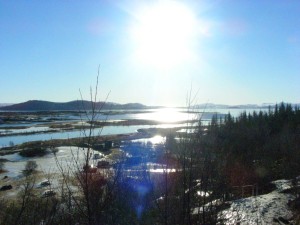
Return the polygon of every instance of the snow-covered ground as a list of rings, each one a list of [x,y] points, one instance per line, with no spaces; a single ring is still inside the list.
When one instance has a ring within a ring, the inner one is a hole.
[[[285,219],[289,219],[292,217],[292,213],[287,204],[289,200],[293,200],[294,196],[290,194],[282,193],[280,192],[291,188],[291,182],[288,180],[278,180],[273,182],[277,188],[270,193],[262,195],[245,198],[233,201],[229,209],[227,209],[219,213],[219,219],[225,219],[224,223],[228,224],[279,224],[274,221],[282,216]]]
[[[1,196],[12,197],[16,197],[18,193],[24,186],[25,178],[22,171],[24,170],[25,166],[28,161],[36,161],[38,174],[37,172],[35,179],[35,184],[34,186],[37,194],[41,196],[44,191],[50,190],[54,190],[55,192],[59,192],[58,189],[60,188],[62,179],[60,171],[56,161],[57,160],[60,165],[65,171],[72,170],[76,169],[76,164],[74,159],[78,160],[79,166],[83,165],[86,152],[87,148],[80,148],[68,146],[61,146],[63,147],[58,147],[58,151],[56,152],[56,160],[54,155],[55,154],[50,153],[43,156],[29,157],[23,157],[18,153],[11,154],[0,156],[0,159],[5,159],[9,161],[4,162],[4,166],[5,172],[0,174],[0,187],[7,185],[12,185],[13,189],[0,193],[0,198]],[[51,185],[40,185],[44,181],[49,181]],[[94,160],[91,156],[91,162],[96,163],[99,159]],[[100,156],[106,158],[101,153],[97,152]]]
[[[4,168],[7,172],[2,173],[0,177],[4,176],[13,177],[18,177],[22,175],[22,171],[25,167],[27,161],[31,160],[36,162],[38,166],[37,170],[42,171],[45,173],[58,173],[59,171],[56,162],[54,154],[50,153],[43,156],[29,157],[22,157],[19,153],[10,154],[1,156],[0,155],[0,159],[4,159],[9,160],[4,163]],[[78,160],[83,163],[84,153],[87,149],[67,146],[63,146],[58,148],[58,152],[56,154],[57,159],[59,163],[62,163],[62,166],[65,167],[72,163],[73,154],[76,158],[78,153]]]
[[[257,224],[261,225],[278,224],[292,224],[282,222],[282,220],[290,220],[293,216],[292,212],[288,206],[288,202],[296,198],[291,194],[281,192],[287,190],[291,188],[291,180],[278,180],[273,182],[277,189],[267,194],[245,198],[243,198],[229,202],[230,207],[218,213],[218,219],[223,222],[219,223],[228,225],[235,224],[246,225]],[[194,208],[192,214],[196,215],[197,214],[203,212],[203,207]],[[218,205],[222,204],[222,200],[216,200],[211,203],[213,205]],[[205,210],[209,210],[210,207],[208,203],[204,208]]]

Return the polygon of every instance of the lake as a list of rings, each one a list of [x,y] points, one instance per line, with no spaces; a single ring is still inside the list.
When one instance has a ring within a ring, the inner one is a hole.
[[[192,112],[188,112],[185,108],[160,108],[158,109],[134,110],[118,110],[110,112],[108,111],[104,111],[96,115],[96,120],[101,121],[118,121],[143,120],[156,121],[160,124],[154,125],[143,125],[121,126],[106,126],[103,128],[96,128],[94,131],[94,135],[105,135],[124,134],[137,132],[138,129],[157,128],[163,128],[182,127],[186,125],[186,121],[194,120],[201,118],[203,125],[208,124],[211,120],[212,116],[217,113],[221,117],[230,112],[232,116],[237,116],[246,109],[209,109],[193,110]],[[57,139],[65,139],[70,138],[83,137],[83,133],[80,129],[74,130],[62,130],[58,132],[51,132],[51,128],[48,127],[54,123],[62,123],[66,122],[71,123],[83,121],[87,121],[86,117],[91,118],[91,114],[82,114],[75,112],[53,112],[53,114],[49,115],[38,114],[38,116],[32,117],[26,117],[27,120],[18,122],[0,124],[0,134],[8,133],[11,135],[0,137],[0,147],[8,146],[11,144],[21,144],[25,142],[33,141]],[[248,113],[254,111],[254,109],[247,109]],[[21,126],[27,126],[23,129],[17,129]],[[29,132],[37,132],[34,134],[29,134]],[[48,133],[43,133],[43,131],[48,131]],[[6,128],[10,126],[10,130]]]

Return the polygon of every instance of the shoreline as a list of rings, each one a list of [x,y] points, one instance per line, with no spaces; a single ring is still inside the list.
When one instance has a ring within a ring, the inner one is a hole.
[[[40,134],[67,132],[78,131],[86,129],[90,129],[92,127],[92,129],[102,128],[108,126],[123,126],[154,125],[159,125],[168,124],[173,125],[180,124],[197,123],[197,120],[187,120],[172,122],[167,123],[155,120],[133,119],[128,120],[114,121],[95,121],[92,125],[87,121],[85,121],[86,125],[78,125],[78,121],[69,122],[65,121],[64,122],[46,123],[32,126],[28,126],[14,127],[6,126],[0,129],[11,130],[20,130],[29,128],[34,127],[47,127],[54,130],[29,131],[12,133],[0,133],[0,137],[22,136]]]
[[[121,141],[128,141],[138,139],[150,138],[158,135],[165,136],[171,133],[175,133],[183,127],[177,127],[175,128],[155,128],[139,129],[138,132],[125,134],[106,135],[87,137],[82,137],[63,139],[55,139],[43,141],[36,141],[26,142],[22,144],[9,147],[4,147],[0,148],[0,155],[4,155],[11,154],[19,152],[23,149],[28,149],[38,147],[49,148],[53,148],[63,146],[75,146],[79,147],[84,144],[88,143],[88,142],[96,144],[104,143],[106,141],[120,142]]]

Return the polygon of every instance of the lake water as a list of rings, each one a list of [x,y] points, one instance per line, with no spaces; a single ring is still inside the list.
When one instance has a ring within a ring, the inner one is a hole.
[[[96,120],[106,121],[129,120],[135,119],[159,121],[162,124],[158,125],[118,126],[107,126],[102,129],[98,128],[94,130],[94,135],[108,135],[132,133],[137,132],[138,129],[145,128],[168,128],[184,126],[183,121],[198,119],[201,117],[203,124],[208,124],[212,117],[216,112],[221,117],[222,117],[229,112],[234,116],[238,116],[244,109],[208,109],[196,111],[193,110],[193,113],[189,113],[183,108],[159,108],[161,109],[141,110],[114,111],[112,115],[101,114],[97,114]],[[49,133],[27,134],[24,132],[33,131],[49,130],[50,128],[43,126],[42,122],[34,122],[19,125],[32,126],[23,130],[12,130],[11,133],[22,132],[25,134],[0,137],[0,147],[8,146],[10,143],[19,144],[26,142],[32,141],[56,139],[63,139],[79,137],[83,137],[83,132],[79,130],[56,132],[58,133]],[[85,120],[85,117],[76,113],[65,113],[52,116],[53,117],[46,116],[41,119],[48,123],[50,118],[52,122],[72,122]],[[18,126],[19,124],[0,124],[0,131],[3,132],[8,132],[1,128],[5,126]],[[248,112],[251,112],[255,109],[247,109]]]

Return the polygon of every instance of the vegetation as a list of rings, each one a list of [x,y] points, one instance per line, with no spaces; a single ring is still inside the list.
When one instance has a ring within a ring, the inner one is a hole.
[[[293,109],[291,105],[282,103],[273,110],[266,112],[254,112],[251,114],[242,113],[238,118],[234,119],[230,114],[226,116],[224,121],[219,122],[215,116],[208,130],[204,145],[214,150],[215,154],[222,165],[223,176],[227,178],[227,183],[232,186],[237,185],[260,183],[262,184],[276,179],[287,178],[293,178],[299,175],[300,167],[299,161],[300,157],[300,111],[297,107]]]
[[[0,161],[0,173],[4,171],[4,162],[2,161]]]
[[[29,162],[28,160],[23,171],[23,173],[25,176],[29,176],[30,175],[36,170],[38,166],[36,162],[37,161],[33,161],[29,160]]]
[[[20,151],[19,154],[24,157],[31,157],[38,156],[42,156],[46,154],[47,154],[47,149],[43,147],[39,147],[38,146],[30,148],[25,148]]]

